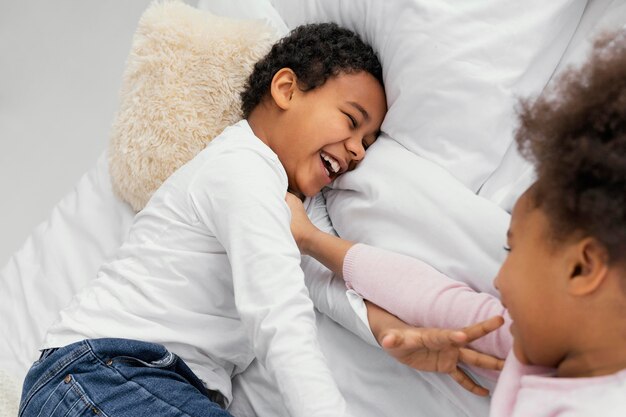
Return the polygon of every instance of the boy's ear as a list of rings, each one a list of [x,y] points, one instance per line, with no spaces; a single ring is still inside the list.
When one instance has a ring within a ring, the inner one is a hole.
[[[568,285],[570,294],[580,296],[589,294],[593,292],[603,283],[609,272],[609,255],[605,246],[595,239],[591,237],[587,237],[577,243],[572,245],[568,267],[571,269],[570,274],[570,280]]]
[[[293,70],[289,68],[281,68],[274,76],[272,80],[270,89],[271,97],[279,108],[286,110],[289,106],[294,92],[297,88],[297,77]]]

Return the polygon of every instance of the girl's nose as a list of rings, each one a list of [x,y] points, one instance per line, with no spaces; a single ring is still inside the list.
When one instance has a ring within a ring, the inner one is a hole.
[[[494,287],[499,291],[499,284],[498,286],[499,278],[499,272],[494,279],[493,282]]]

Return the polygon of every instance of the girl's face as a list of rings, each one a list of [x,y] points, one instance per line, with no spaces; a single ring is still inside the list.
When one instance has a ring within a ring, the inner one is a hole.
[[[280,127],[272,141],[271,147],[278,156],[288,175],[290,191],[309,196],[313,196],[340,175],[355,168],[356,164],[364,158],[366,150],[376,139],[386,111],[386,101],[384,91],[380,84],[371,74],[364,72],[347,74],[344,73],[331,77],[321,86],[305,92],[296,87],[289,97],[289,108],[281,115]]]
[[[510,226],[507,236],[509,253],[494,282],[501,294],[502,303],[508,310],[512,319],[511,332],[514,338],[513,351],[521,362],[527,364],[555,367],[562,361],[566,353],[568,327],[567,310],[564,304],[567,279],[564,275],[566,269],[564,265],[563,246],[551,240],[548,218],[542,209],[536,205],[532,199],[532,191],[527,191],[517,202],[512,213]]]

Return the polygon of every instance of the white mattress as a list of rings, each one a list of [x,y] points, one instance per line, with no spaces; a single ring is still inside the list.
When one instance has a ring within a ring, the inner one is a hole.
[[[501,250],[512,204],[533,178],[532,169],[520,158],[510,140],[514,120],[509,112],[493,113],[494,122],[507,124],[490,133],[508,132],[495,151],[483,139],[478,147],[460,140],[453,143],[454,135],[478,137],[483,119],[454,118],[436,119],[430,126],[401,125],[414,91],[434,106],[423,111],[440,111],[446,94],[431,96],[403,87],[402,82],[415,82],[394,65],[411,57],[383,55],[392,51],[393,27],[402,27],[391,5],[413,5],[410,9],[435,19],[453,2],[441,0],[399,0],[395,2],[360,1],[358,7],[348,0],[275,0],[271,3],[255,0],[256,10],[244,1],[214,2],[225,7],[221,12],[237,15],[238,10],[276,23],[279,15],[290,27],[303,21],[334,20],[358,31],[381,52],[392,114],[383,127],[385,132],[359,169],[342,177],[325,193],[333,226],[344,237],[392,249],[426,260],[450,276],[467,281],[477,289],[494,292],[491,282],[503,255]],[[79,287],[92,280],[99,265],[117,249],[134,217],[130,208],[111,193],[105,154],[101,156],[93,168],[85,174],[0,272],[0,416],[15,416],[19,384],[34,359],[44,331]],[[416,372],[395,362],[371,342],[367,332],[348,305],[343,284],[309,258],[303,264],[318,310],[319,339],[337,382],[356,416],[485,416],[488,412],[488,400],[470,395],[445,376]],[[515,91],[539,90],[566,64],[582,60],[589,46],[589,40],[603,28],[621,26],[626,22],[626,6],[619,0],[577,1],[559,0],[546,9],[550,16],[559,15],[559,30],[550,29],[547,19],[544,34],[555,42],[547,44],[537,37],[536,44],[541,53],[516,55],[517,63],[524,61],[533,74],[516,78],[522,84],[505,95],[493,95],[494,104],[511,103],[510,96]],[[234,381],[235,399],[232,410],[235,416],[286,416],[280,400],[262,368],[256,363]],[[480,83],[473,85],[474,90],[449,90],[452,105],[480,106]],[[481,150],[483,146],[492,150],[476,157],[492,168],[472,170],[454,163],[454,158]],[[476,58],[496,66],[502,57],[489,52],[503,46],[488,42],[480,48],[455,52],[467,56],[483,50],[484,54]],[[409,136],[411,126],[426,136],[439,127],[441,142],[419,142],[419,135]],[[466,11],[488,18],[492,1],[473,2],[484,7]],[[416,71],[434,71],[418,55],[411,62]],[[445,75],[446,59],[436,61],[440,77],[452,77],[459,68]],[[324,207],[311,206],[311,215],[326,223]],[[535,59],[549,60],[551,67],[531,66]],[[451,22],[462,26],[464,15],[454,14]],[[470,35],[459,28],[447,36]],[[545,1],[528,2],[525,7],[540,6]],[[504,12],[498,5],[492,18]],[[431,41],[443,42],[432,33]],[[377,8],[386,3],[383,15]]]

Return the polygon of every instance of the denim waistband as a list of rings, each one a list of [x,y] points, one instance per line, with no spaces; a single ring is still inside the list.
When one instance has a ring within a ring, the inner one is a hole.
[[[37,362],[41,362],[54,355],[60,358],[59,363],[54,365],[50,371],[52,373],[56,372],[74,359],[89,351],[97,358],[104,363],[116,357],[133,357],[147,366],[158,367],[167,367],[176,361],[176,372],[207,397],[224,408],[227,402],[224,396],[218,391],[209,390],[181,358],[171,352],[164,346],[160,344],[129,339],[113,338],[100,338],[80,341],[63,347],[44,349]]]

